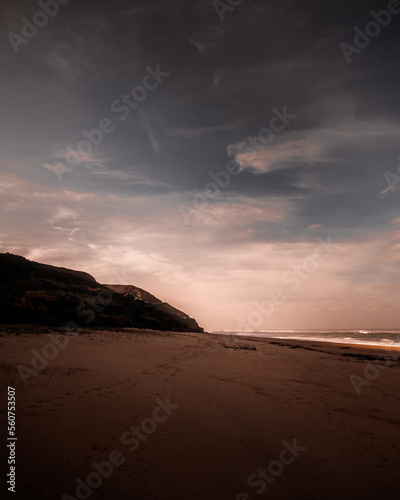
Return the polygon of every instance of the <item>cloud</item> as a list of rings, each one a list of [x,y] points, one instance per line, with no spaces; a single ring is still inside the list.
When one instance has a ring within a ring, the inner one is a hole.
[[[236,328],[238,316],[246,316],[252,309],[254,301],[265,300],[274,288],[282,288],[287,294],[287,303],[272,320],[272,324],[288,325],[284,320],[289,311],[313,303],[319,312],[323,300],[328,313],[340,305],[344,295],[359,306],[364,298],[369,305],[374,296],[377,302],[396,298],[400,288],[395,279],[400,253],[400,222],[397,216],[386,230],[356,239],[334,242],[338,247],[310,277],[302,281],[298,291],[292,293],[282,276],[313,255],[318,244],[316,235],[285,241],[276,241],[273,237],[272,225],[284,227],[293,215],[291,205],[282,200],[255,200],[244,197],[236,198],[226,194],[205,208],[205,213],[214,223],[205,224],[195,219],[190,228],[190,237],[178,209],[179,196],[170,194],[161,196],[121,197],[113,195],[99,196],[92,193],[76,193],[64,187],[55,190],[23,180],[13,174],[1,174],[0,179],[1,207],[7,221],[3,226],[7,241],[2,240],[0,249],[21,254],[31,259],[86,271],[102,282],[124,282],[143,287],[196,317],[206,326]],[[263,230],[264,240],[259,240],[255,229],[259,223],[266,224]],[[319,223],[312,228],[319,230]]]
[[[269,149],[251,153],[239,154],[236,155],[236,160],[243,170],[248,169],[255,173],[267,173],[276,170],[280,170],[290,168],[299,164],[312,162],[320,159],[321,150],[318,144],[305,140],[299,140],[274,146]]]
[[[400,125],[390,120],[377,119],[371,120],[350,119],[317,129],[309,129],[283,132],[274,137],[274,142],[266,146],[255,136],[228,146],[227,151],[229,156],[233,157],[243,170],[256,175],[263,175],[281,171],[290,171],[290,175],[281,179],[296,188],[307,189],[316,192],[343,189],[338,183],[347,170],[346,191],[359,191],[360,185],[368,182],[369,178],[380,172],[382,185],[385,180],[384,173],[397,153],[394,141],[400,134]],[[377,187],[376,196],[388,193],[388,188],[383,190]],[[354,180],[348,175],[350,163]],[[366,164],[371,164],[371,168],[366,169]],[[358,178],[355,172],[360,172]],[[329,186],[326,179],[330,180]]]

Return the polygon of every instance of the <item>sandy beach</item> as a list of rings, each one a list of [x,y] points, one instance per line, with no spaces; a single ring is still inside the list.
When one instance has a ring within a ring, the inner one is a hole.
[[[77,498],[157,500],[188,499],[218,500],[281,499],[398,499],[400,433],[399,402],[400,362],[396,350],[391,355],[378,349],[311,342],[268,340],[249,340],[256,350],[231,349],[223,347],[229,340],[220,336],[195,333],[171,333],[133,330],[80,332],[71,336],[48,337],[50,330],[40,329],[34,334],[16,334],[10,329],[0,337],[3,402],[7,399],[7,386],[14,387],[16,395],[16,492],[6,498],[37,499]],[[1,418],[4,429],[7,413],[3,404]],[[4,437],[1,453],[6,456],[6,441]]]

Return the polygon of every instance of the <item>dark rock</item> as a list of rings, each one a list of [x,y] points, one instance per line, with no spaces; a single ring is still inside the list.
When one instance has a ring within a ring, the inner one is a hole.
[[[127,327],[169,331],[191,331],[202,332],[196,321],[182,312],[163,302],[144,290],[130,285],[101,285],[88,273],[32,262],[18,255],[8,254],[0,254],[0,324],[24,324],[28,323],[51,326],[62,326],[72,323],[85,327]]]

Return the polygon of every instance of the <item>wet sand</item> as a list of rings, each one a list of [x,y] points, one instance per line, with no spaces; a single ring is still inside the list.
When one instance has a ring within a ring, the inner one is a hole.
[[[398,499],[399,479],[400,418],[399,413],[400,354],[394,350],[392,354],[373,348],[288,340],[248,340],[257,350],[224,348],[229,339],[214,335],[125,330],[118,332],[102,331],[50,338],[47,330],[38,328],[34,334],[3,333],[1,337],[0,369],[5,403],[8,384],[16,389],[17,404],[16,493],[5,498],[38,499],[77,498],[154,500],[199,499],[209,500],[292,499]],[[32,367],[32,348],[43,357],[36,356],[36,369]],[[1,418],[3,430],[6,416],[4,403]],[[35,371],[21,372],[21,364]],[[6,455],[4,437],[1,454]],[[17,367],[27,380],[22,380]]]

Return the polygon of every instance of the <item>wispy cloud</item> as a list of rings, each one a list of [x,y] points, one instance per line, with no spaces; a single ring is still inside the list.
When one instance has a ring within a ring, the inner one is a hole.
[[[349,147],[353,148],[354,155],[359,155],[361,149],[367,155],[372,143],[384,140],[392,140],[400,136],[400,127],[396,123],[380,120],[366,121],[351,119],[341,124],[317,129],[307,129],[299,131],[290,131],[274,137],[274,142],[264,146],[260,140],[255,147],[246,146],[244,154],[240,152],[243,145],[243,141],[228,146],[227,150],[229,155],[233,155],[244,171],[246,169],[256,174],[264,174],[279,170],[284,170],[315,163],[345,161],[346,157],[340,159],[337,154]]]
[[[233,130],[239,126],[238,122],[234,122],[223,125],[218,125],[201,127],[193,128],[174,128],[167,131],[167,133],[170,137],[177,138],[181,137],[182,138],[194,139],[208,134],[212,134],[229,131]]]
[[[276,170],[291,168],[304,162],[311,162],[319,159],[321,150],[317,144],[305,140],[290,142],[271,147],[270,149],[258,152],[236,155],[236,160],[243,169],[249,169],[257,173],[267,173]]]

